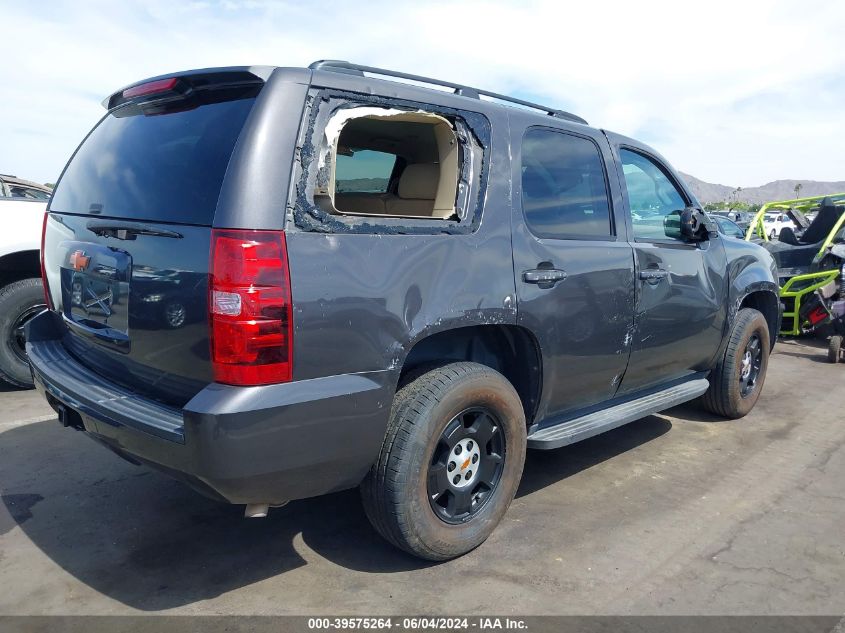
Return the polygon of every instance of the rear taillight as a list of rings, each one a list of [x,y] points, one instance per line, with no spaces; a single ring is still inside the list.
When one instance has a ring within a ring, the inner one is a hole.
[[[211,353],[215,381],[235,385],[258,385],[291,381],[292,374],[292,304],[285,236],[284,232],[268,231],[214,229],[212,233],[210,297]]]
[[[45,303],[48,309],[53,309],[45,267],[45,245],[46,229],[49,215],[46,211],[43,219],[40,249],[40,269],[43,288],[45,299]]]

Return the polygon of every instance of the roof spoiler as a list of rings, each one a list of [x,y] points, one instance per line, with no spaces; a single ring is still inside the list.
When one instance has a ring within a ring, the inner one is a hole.
[[[258,85],[266,83],[275,67],[265,66],[243,66],[237,67],[209,68],[180,72],[148,78],[126,86],[115,92],[101,102],[108,111],[129,101],[161,97],[184,97],[194,91],[213,88]]]

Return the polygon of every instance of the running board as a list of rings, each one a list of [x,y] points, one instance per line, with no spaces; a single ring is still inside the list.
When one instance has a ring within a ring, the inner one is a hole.
[[[709,387],[709,381],[700,377],[639,398],[537,430],[528,436],[528,448],[548,450],[554,449],[580,441],[691,400],[705,393]]]

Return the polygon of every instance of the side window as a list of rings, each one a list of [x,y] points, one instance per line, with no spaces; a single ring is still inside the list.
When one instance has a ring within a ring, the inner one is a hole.
[[[667,239],[664,227],[664,217],[685,208],[686,204],[684,198],[673,183],[660,167],[648,157],[628,149],[621,149],[620,154],[631,213],[634,237],[641,239]]]
[[[395,154],[369,150],[363,150],[355,151],[344,147],[344,154],[338,153],[336,164],[335,180],[335,191],[340,194],[351,193],[386,193],[388,188],[397,158]]]
[[[34,199],[41,200],[48,200],[50,194],[44,191],[39,190],[35,189],[29,189],[28,191]]]
[[[33,200],[47,200],[49,197],[49,193],[36,189],[28,187],[16,185],[9,185],[10,197],[23,198]],[[0,195],[2,195],[2,187],[0,187]]]
[[[383,110],[379,108],[362,107],[343,111],[338,121],[339,131],[333,145],[330,157],[334,180],[326,190],[315,192],[315,196],[327,196],[332,212],[342,214],[436,219],[452,219],[456,217],[456,202],[458,175],[461,168],[457,139],[453,123],[444,117],[432,113]]]
[[[540,237],[560,238],[606,239],[613,234],[605,173],[599,148],[589,139],[541,128],[531,128],[524,135],[522,149],[522,204],[526,223],[531,232]]]
[[[732,237],[743,238],[744,234],[739,226],[730,220],[720,216],[714,216],[714,219],[722,233]]]
[[[27,198],[31,199],[35,197],[28,192],[31,191],[27,188],[13,185],[10,188],[11,197],[20,198]]]

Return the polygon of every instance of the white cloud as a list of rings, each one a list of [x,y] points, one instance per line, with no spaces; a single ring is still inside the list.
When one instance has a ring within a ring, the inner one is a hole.
[[[845,155],[840,148],[845,134],[845,48],[840,37],[845,30],[845,6],[838,3],[712,1],[708,3],[658,2],[551,2],[487,3],[457,0],[450,2],[178,2],[155,0],[141,3],[88,2],[5,4],[2,10],[4,30],[0,53],[4,60],[0,104],[0,171],[52,182],[79,141],[103,113],[99,100],[123,85],[145,77],[188,68],[247,64],[304,65],[318,58],[340,58],[442,78],[542,100],[580,114],[596,125],[637,137],[654,145],[679,168],[707,180],[746,187],[785,177],[822,180],[845,179]]]

